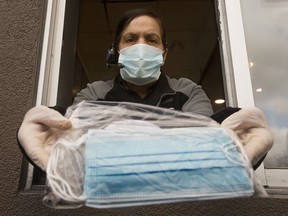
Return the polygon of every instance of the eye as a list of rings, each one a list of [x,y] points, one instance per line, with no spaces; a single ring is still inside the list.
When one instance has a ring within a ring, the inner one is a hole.
[[[157,40],[153,39],[150,39],[149,42],[151,44],[157,44],[158,43]]]
[[[130,43],[134,42],[136,40],[134,38],[130,37],[131,38],[127,38],[125,41],[125,42]]]
[[[127,34],[123,36],[123,42],[127,44],[134,44],[137,40],[137,36],[133,34]]]
[[[160,39],[157,35],[153,34],[150,34],[146,36],[146,40],[148,44],[153,45],[154,45],[154,46],[159,44],[160,43]]]

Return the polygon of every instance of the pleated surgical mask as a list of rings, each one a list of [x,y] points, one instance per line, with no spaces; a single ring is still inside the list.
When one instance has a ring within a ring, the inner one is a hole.
[[[142,130],[131,132],[123,130],[90,130],[86,141],[85,166],[85,174],[84,191],[87,206],[103,208],[147,204],[181,200],[187,198],[194,198],[201,199],[209,197],[217,197],[249,195],[253,193],[253,185],[246,169],[247,163],[243,157],[238,151],[232,140],[224,130],[219,128],[176,128],[178,129],[150,130]]]
[[[85,101],[68,108],[65,116],[72,122],[72,129],[58,131],[57,140],[51,147],[51,153],[46,171],[47,175],[46,192],[43,203],[52,208],[76,208],[84,205],[97,208],[107,208],[151,204],[168,203],[182,201],[239,197],[252,195],[255,186],[253,172],[251,165],[238,139],[209,118],[199,115],[142,104],[137,104],[125,102]],[[258,183],[258,187],[264,187]]]
[[[160,70],[161,65],[163,65],[163,50],[154,47],[149,45],[143,44],[137,44],[125,48],[120,50],[119,55],[118,63],[122,64],[124,67],[120,69],[120,74],[123,80],[125,80],[130,83],[137,85],[143,85],[148,84],[154,82],[158,80],[161,73]]]

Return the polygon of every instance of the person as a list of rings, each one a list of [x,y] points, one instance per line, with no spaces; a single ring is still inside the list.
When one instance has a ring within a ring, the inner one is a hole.
[[[150,11],[144,10],[132,10],[122,17],[116,30],[115,39],[107,56],[107,61],[109,65],[115,65],[119,64],[124,65],[115,79],[107,82],[99,81],[90,84],[76,96],[73,103],[78,103],[83,100],[127,101],[128,102],[141,103],[156,106],[170,108],[187,112],[191,112],[207,116],[211,116],[213,112],[210,101],[201,87],[190,80],[183,78],[178,80],[169,78],[162,73],[160,67],[164,64],[168,52],[165,32],[163,26],[159,17]]]
[[[162,72],[160,67],[164,65],[168,53],[166,37],[161,19],[154,13],[145,9],[136,9],[127,12],[121,19],[116,30],[115,37],[112,47],[108,50],[107,59],[107,65],[119,67],[119,72],[113,80],[105,81],[97,81],[87,85],[87,87],[79,92],[75,98],[73,104],[76,104],[84,100],[124,101],[128,102],[139,103],[182,111],[194,113],[212,118],[220,123],[224,122],[227,128],[237,131],[246,142],[253,146],[248,156],[255,166],[272,146],[272,139],[268,125],[262,112],[258,109],[254,108],[249,110],[237,108],[228,108],[213,114],[211,103],[207,96],[200,86],[190,80],[185,78],[175,79],[169,77]],[[50,149],[56,139],[52,131],[69,129],[71,126],[71,122],[63,116],[65,109],[56,106],[52,109],[44,106],[38,106],[29,110],[26,114],[18,133],[18,138],[21,149],[31,163],[45,171],[48,162]],[[255,127],[262,130],[251,130],[247,134],[246,125],[251,128]],[[236,118],[231,118],[237,113]],[[252,118],[254,122],[251,119],[251,115],[257,118]],[[255,137],[259,138],[255,141]],[[259,144],[254,143],[260,141]]]

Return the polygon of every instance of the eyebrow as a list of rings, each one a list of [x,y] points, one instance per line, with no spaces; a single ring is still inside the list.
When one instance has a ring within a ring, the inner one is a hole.
[[[122,38],[131,36],[134,37],[139,35],[140,33],[139,32],[137,33],[128,32],[128,33],[122,35]],[[154,37],[161,38],[161,36],[155,33],[148,33],[143,36],[148,37],[146,36],[150,37]]]
[[[161,38],[161,36],[155,33],[149,33],[144,36],[147,36],[152,37],[150,36],[154,37]]]
[[[122,37],[134,36],[132,37],[137,36],[137,34],[135,33],[128,33],[124,34],[120,37]]]

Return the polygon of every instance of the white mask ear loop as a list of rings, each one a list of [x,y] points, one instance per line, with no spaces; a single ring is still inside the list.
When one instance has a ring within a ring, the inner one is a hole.
[[[74,142],[76,143],[73,145],[69,142],[64,139],[59,139],[52,148],[51,151],[51,156],[50,156],[46,172],[47,174],[47,179],[50,187],[54,194],[59,197],[65,200],[73,202],[82,202],[86,200],[85,196],[83,194],[83,189],[82,191],[82,195],[80,195],[76,194],[72,187],[70,182],[63,178],[61,176],[58,172],[58,168],[59,162],[60,155],[63,154],[63,147],[62,149],[60,145],[62,145],[66,147],[64,148],[71,149],[76,149],[80,147],[78,146],[84,145],[85,139],[86,141],[87,133]],[[83,188],[83,184],[82,187],[80,188]],[[79,164],[79,162],[76,163]],[[77,186],[76,189],[78,188]]]
[[[244,166],[245,166],[246,162],[245,158],[241,155],[237,156],[231,152],[231,150],[235,150],[238,151],[238,150],[236,145],[231,145],[231,142],[227,141],[229,142],[223,144],[221,147],[221,149],[225,154],[228,160],[233,163],[237,165]]]
[[[247,170],[252,179],[253,179],[254,174],[252,169],[251,165],[247,156],[242,154],[239,154],[239,157],[237,157],[229,150],[234,150],[239,151],[239,148],[241,153],[246,153],[243,151],[245,151],[243,147],[239,144],[234,143],[234,145],[231,145],[231,142],[229,141],[225,143],[221,146],[221,148],[225,154],[228,160],[237,165],[239,165],[245,167],[251,167],[249,168],[251,169]],[[232,139],[231,140],[232,142]]]
[[[165,49],[162,54],[163,58],[163,62],[162,67],[165,63],[168,52],[168,48],[165,48]]]
[[[241,142],[239,139],[232,130],[228,129],[224,129],[227,133],[227,134],[230,138],[230,140],[225,143],[221,146],[223,150],[226,154],[228,159],[232,162],[242,166],[245,166],[252,167],[250,162],[241,143]],[[237,159],[234,154],[230,152],[231,149],[235,149],[237,151],[241,153]],[[233,145],[228,146],[230,145],[228,144],[232,142],[233,142]]]

